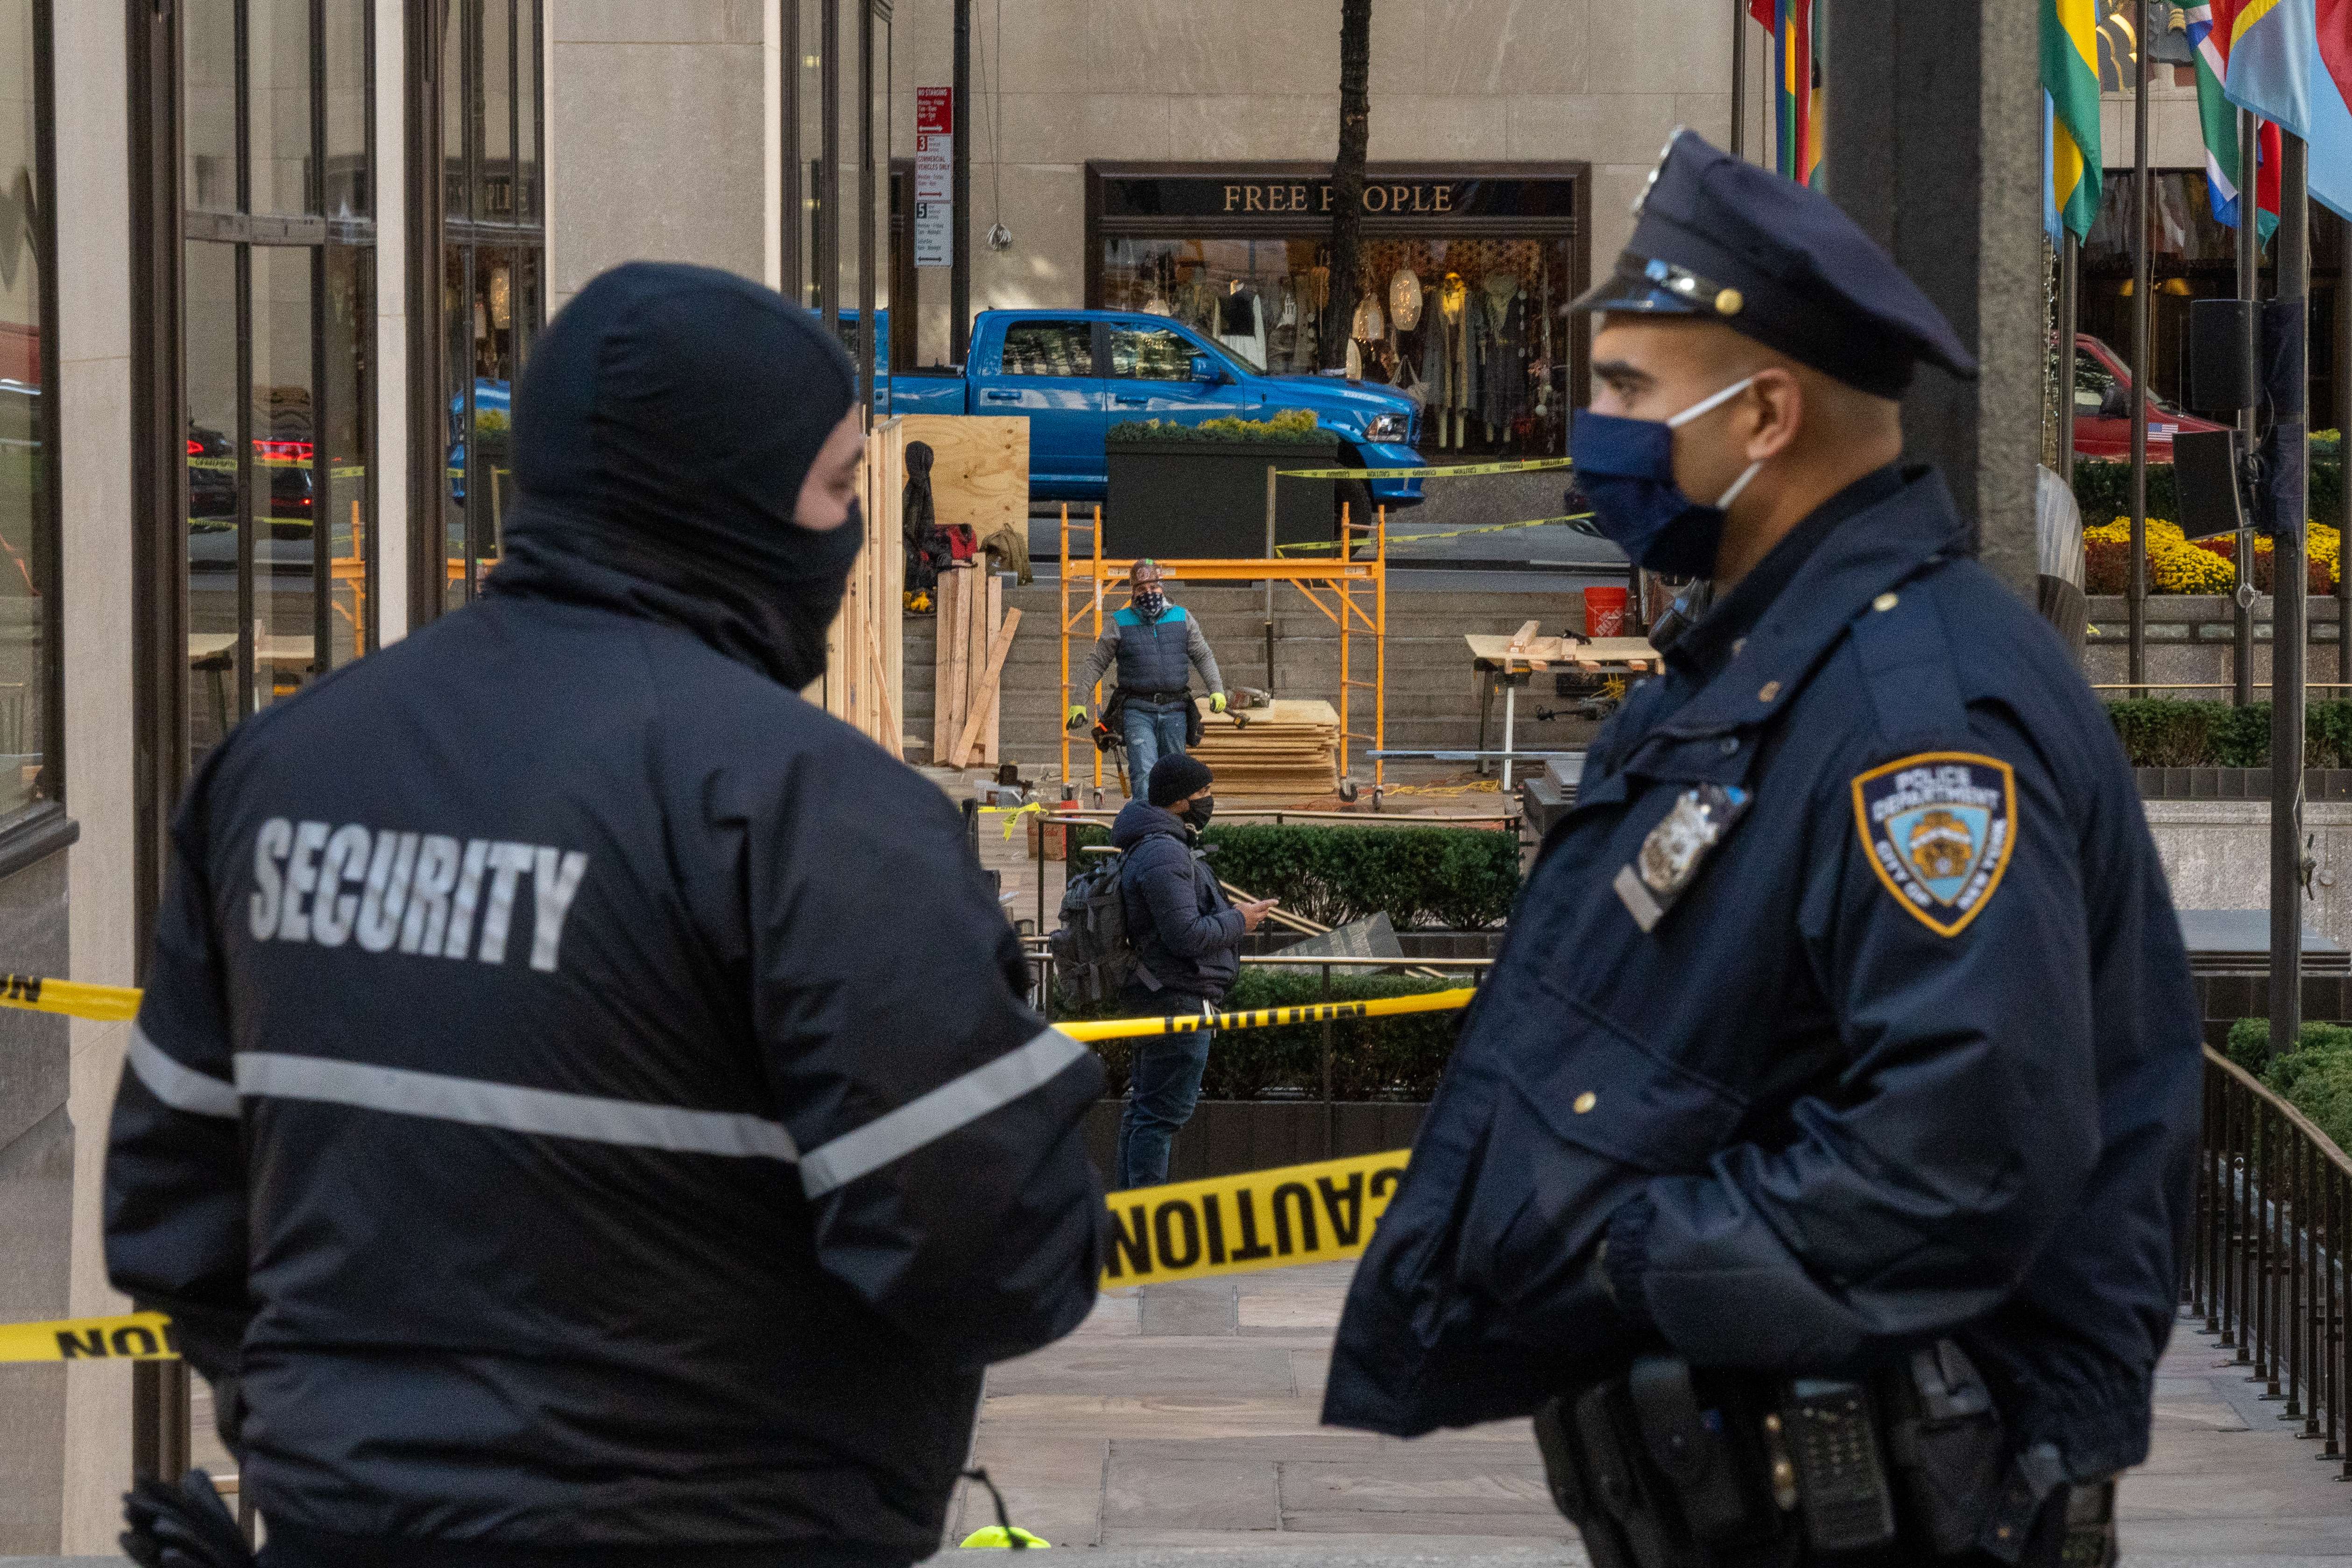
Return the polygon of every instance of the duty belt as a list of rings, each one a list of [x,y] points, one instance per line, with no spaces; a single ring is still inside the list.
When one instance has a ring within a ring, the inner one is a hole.
[[[1753,1373],[1696,1370],[1677,1357],[1640,1357],[1621,1375],[1546,1405],[1535,1430],[1554,1500],[1580,1533],[1595,1568],[1784,1568],[1825,1555],[1850,1563],[1920,1563],[1977,1552],[2027,1568],[2102,1568],[2113,1562],[2112,1484],[2068,1486],[2053,1449],[2011,1456],[1987,1386],[1958,1345],[1945,1340],[1864,1383],[1819,1379],[1772,1380]]]
[[[1160,704],[1172,704],[1185,701],[1190,696],[1189,688],[1157,690],[1147,690],[1122,687],[1118,689],[1118,693],[1129,700]]]

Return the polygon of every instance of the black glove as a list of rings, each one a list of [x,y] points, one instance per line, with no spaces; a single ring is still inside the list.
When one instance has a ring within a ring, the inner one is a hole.
[[[143,1480],[123,1497],[127,1529],[118,1539],[126,1555],[143,1568],[255,1568],[256,1559],[241,1531],[205,1471],[191,1469],[176,1488],[156,1479]]]

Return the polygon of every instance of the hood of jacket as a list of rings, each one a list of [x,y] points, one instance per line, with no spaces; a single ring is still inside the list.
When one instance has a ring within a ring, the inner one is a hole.
[[[514,400],[515,502],[488,591],[592,604],[684,626],[723,653],[798,689],[824,671],[824,639],[864,534],[858,516],[826,532],[793,521],[802,484],[827,437],[856,402],[856,376],[847,356],[812,316],[765,288],[716,268],[635,261],[598,276],[558,315],[539,339]]]
[[[1140,799],[1130,799],[1116,817],[1111,828],[1111,843],[1121,851],[1130,850],[1150,837],[1164,835],[1176,838],[1181,846],[1187,844],[1188,826],[1172,813]]]

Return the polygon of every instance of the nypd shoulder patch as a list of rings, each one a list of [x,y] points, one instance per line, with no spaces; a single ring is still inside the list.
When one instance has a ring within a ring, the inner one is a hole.
[[[1946,937],[1955,936],[1975,918],[1998,888],[2014,846],[2016,786],[2011,764],[1976,752],[1917,752],[1855,776],[1852,787],[1857,827],[1874,873],[1899,904],[1928,928]]]

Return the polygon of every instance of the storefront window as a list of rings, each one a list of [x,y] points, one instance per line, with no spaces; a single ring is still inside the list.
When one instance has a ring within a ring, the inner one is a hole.
[[[1252,371],[1310,375],[1336,358],[1349,374],[1404,390],[1424,406],[1418,441],[1425,454],[1553,455],[1565,450],[1566,410],[1581,393],[1582,342],[1559,312],[1581,289],[1588,262],[1582,218],[1583,177],[1574,167],[1464,174],[1413,168],[1375,170],[1365,190],[1359,308],[1349,323],[1329,322],[1328,176],[1300,165],[1226,172],[1183,166],[1091,165],[1089,304],[1166,315],[1213,340]],[[1178,333],[1153,346],[1113,338],[1113,375],[1183,380],[1194,350]],[[1127,367],[1129,354],[1164,358],[1160,370]],[[1328,331],[1344,339],[1335,353],[1323,339]]]
[[[543,234],[539,149],[542,142],[541,6],[538,0],[453,0],[444,46],[444,135],[446,218],[442,267],[448,428],[444,525],[446,562],[446,606],[454,608],[473,597],[499,556],[503,517],[514,500],[510,451],[512,386],[541,322]]]
[[[371,161],[372,8],[362,0],[189,0],[184,20],[184,360],[186,376],[187,718],[192,765],[236,721],[373,647],[368,612],[374,593],[368,457],[373,442],[373,221]]]
[[[49,289],[49,181],[43,147],[48,104],[40,72],[48,44],[33,0],[0,0],[0,825],[58,792],[46,767],[51,742],[55,578],[54,410],[47,405],[54,346],[44,321],[54,319]]]

